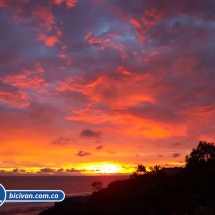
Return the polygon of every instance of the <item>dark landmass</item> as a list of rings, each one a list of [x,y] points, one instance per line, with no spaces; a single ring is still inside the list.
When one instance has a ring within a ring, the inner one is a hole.
[[[59,203],[55,203],[54,207],[40,213],[39,215],[67,215],[71,214],[80,215],[147,215],[193,215],[197,214],[208,215],[214,215],[215,203],[215,147],[213,143],[200,142],[197,149],[193,149],[189,156],[185,156],[186,164],[185,168],[165,169],[160,169],[159,166],[155,166],[151,172],[147,172],[143,165],[138,165],[136,172],[133,173],[131,178],[126,180],[112,182],[105,188],[97,192],[93,192],[91,196],[83,197],[70,197]]]
[[[69,197],[65,198],[62,202],[56,202],[54,206],[46,210],[45,210],[38,214],[40,215],[68,215],[72,214],[77,215],[85,215],[86,213],[86,206],[89,200],[89,197],[91,196],[79,196],[75,197]]]

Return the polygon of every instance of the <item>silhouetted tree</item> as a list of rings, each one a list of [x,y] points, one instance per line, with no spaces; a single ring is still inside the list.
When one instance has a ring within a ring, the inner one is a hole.
[[[149,168],[151,171],[151,173],[155,173],[159,172],[162,168],[160,165],[156,165],[153,167],[149,167]]]
[[[139,165],[137,166],[135,171],[134,171],[132,175],[129,176],[132,178],[136,178],[137,176],[144,175],[147,171],[145,166],[141,164],[137,164]]]
[[[193,167],[198,166],[202,164],[204,165],[206,163],[215,163],[215,148],[214,143],[209,143],[201,141],[200,141],[197,147],[198,148],[193,148],[190,154],[185,157],[186,167]]]
[[[139,175],[141,175],[145,173],[146,173],[146,169],[145,166],[140,164],[140,165],[137,166],[136,171]]]

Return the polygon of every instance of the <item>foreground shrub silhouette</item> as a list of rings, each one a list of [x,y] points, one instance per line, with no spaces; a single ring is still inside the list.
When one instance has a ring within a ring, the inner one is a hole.
[[[206,164],[207,166],[205,167],[209,167],[209,164],[211,166],[215,164],[215,148],[214,143],[209,143],[201,141],[200,141],[197,147],[193,149],[189,156],[187,155],[185,158],[186,164],[186,168],[198,167],[196,168],[204,167]]]
[[[197,208],[195,211],[195,214],[197,215],[214,215],[213,209],[208,208],[210,207],[205,207],[200,205],[198,210]]]

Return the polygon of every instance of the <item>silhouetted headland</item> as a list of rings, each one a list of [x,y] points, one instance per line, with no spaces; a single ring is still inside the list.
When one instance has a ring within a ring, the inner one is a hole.
[[[80,215],[148,215],[192,215],[196,214],[213,215],[215,207],[215,147],[213,143],[202,142],[200,141],[198,146],[191,151],[190,155],[185,157],[185,168],[162,168],[159,166],[154,166],[149,173],[143,165],[138,165],[135,172],[132,174],[130,179],[111,182],[107,188],[101,189],[97,192],[93,192],[91,196],[75,197],[66,198],[63,202],[57,203],[51,208],[40,213],[39,215],[67,215],[71,214]]]

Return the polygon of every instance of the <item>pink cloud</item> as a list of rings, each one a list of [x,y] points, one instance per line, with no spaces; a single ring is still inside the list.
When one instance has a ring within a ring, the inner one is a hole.
[[[90,33],[89,31],[85,37],[85,40],[89,40],[87,39],[90,38],[92,36],[92,32],[90,30]]]
[[[97,38],[93,37],[95,38],[91,38],[87,41],[91,44],[95,44],[106,43],[110,42],[110,39],[106,38],[108,39]]]
[[[64,59],[68,67],[73,61],[73,59],[67,56],[65,56],[67,55],[63,53],[59,55],[60,57],[60,58]]]
[[[126,47],[122,44],[118,44],[112,41],[111,40],[110,38],[106,38],[102,39],[104,38],[92,37],[90,39],[89,37],[91,36],[89,35],[85,36],[86,37],[84,38],[89,38],[88,40],[88,43],[92,45],[97,44],[101,44],[101,45],[100,49],[102,50],[106,48],[107,47],[111,47],[115,49],[117,49],[123,51],[125,48]]]
[[[36,77],[27,77],[27,75],[23,74],[19,75],[8,76],[2,79],[4,83],[11,84],[13,86],[24,88],[26,88],[39,87],[40,85],[45,83],[44,79]]]
[[[62,30],[61,32],[60,28],[58,28],[57,26],[55,27],[56,35],[60,37],[61,35],[62,37]]]
[[[141,23],[137,20],[133,18],[132,17],[130,21],[131,23],[132,24],[138,28],[142,27],[141,26]]]
[[[43,73],[45,71],[41,65],[40,63],[36,63],[35,66],[36,64],[37,70],[38,72]]]
[[[54,3],[59,5],[64,2],[66,3],[64,4],[66,4],[68,8],[74,7],[78,1],[79,0],[54,0]]]
[[[54,0],[54,3],[57,4],[61,4],[64,0]]]
[[[31,104],[27,101],[28,97],[27,93],[20,91],[15,93],[3,91],[0,91],[0,102],[3,102],[10,105],[20,108],[25,107],[30,105]]]
[[[116,121],[117,117],[115,116],[111,116],[102,112],[102,111],[97,110],[93,110],[88,108],[84,110],[79,110],[75,111],[74,109],[73,114],[74,115],[68,116],[66,116],[65,119],[68,120],[79,122],[85,122],[93,124],[102,124],[106,122],[118,122]]]
[[[74,7],[76,4],[78,0],[66,0],[66,5],[69,7]]]
[[[54,25],[54,17],[52,13],[51,14],[51,9],[47,7],[43,7],[39,6],[32,12],[32,17],[38,22],[40,26],[46,28],[49,32],[52,28],[53,23]]]
[[[0,7],[5,7],[10,6],[7,4],[9,3],[4,0],[0,0]]]
[[[29,2],[29,0],[18,0],[14,1],[4,0],[0,0],[0,7],[7,7],[11,5],[17,5],[15,4],[19,5],[24,4]]]
[[[44,41],[45,45],[49,47],[51,47],[55,45],[55,43],[60,43],[60,41],[58,37],[56,36],[48,36],[42,33],[38,35],[37,39],[40,40]]]
[[[160,20],[163,15],[163,12],[161,11],[159,11],[155,8],[151,8],[153,9],[146,10],[142,16],[142,21],[143,21],[145,25],[150,26],[152,26],[156,24],[158,20]]]

